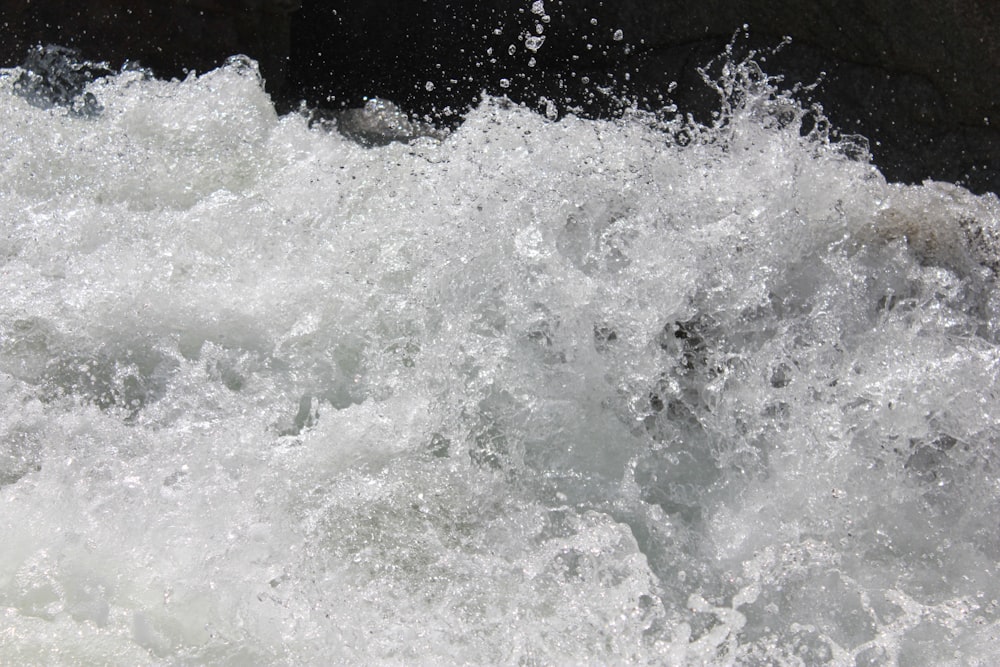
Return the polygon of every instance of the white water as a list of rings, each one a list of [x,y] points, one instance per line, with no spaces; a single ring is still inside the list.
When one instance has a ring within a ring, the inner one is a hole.
[[[994,282],[999,201],[943,184],[899,187],[821,136],[800,137],[801,109],[734,66],[732,105],[716,129],[686,130],[686,147],[673,141],[683,126],[636,114],[621,122],[559,121],[487,99],[450,138],[368,148],[274,112],[251,67],[235,65],[181,82],[150,81],[130,72],[90,86],[105,110],[92,119],[34,107],[11,91],[13,73],[0,80],[0,664],[826,664],[987,665],[1000,659],[999,303]]]

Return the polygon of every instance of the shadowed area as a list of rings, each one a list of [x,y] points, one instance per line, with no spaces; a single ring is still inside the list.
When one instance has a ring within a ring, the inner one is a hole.
[[[1000,5],[986,0],[861,2],[777,0],[724,1],[645,0],[566,2],[559,0],[489,0],[482,2],[373,0],[365,3],[317,0],[88,0],[72,3],[55,0],[15,0],[0,10],[5,36],[0,51],[4,65],[21,63],[29,46],[52,42],[79,49],[86,58],[108,61],[115,68],[134,60],[165,78],[211,69],[238,52],[255,58],[280,109],[293,109],[301,99],[315,107],[360,107],[371,97],[387,98],[408,111],[452,126],[487,90],[560,115],[568,111],[594,117],[614,116],[626,102],[655,110],[671,103],[703,120],[714,111],[717,98],[696,71],[721,53],[736,32],[750,31],[736,46],[741,49],[772,49],[788,36],[793,40],[768,60],[768,73],[785,77],[785,86],[820,84],[799,95],[807,102],[819,102],[836,127],[868,137],[873,158],[888,179],[915,183],[927,178],[957,182],[977,191],[1000,191],[1000,134],[995,130],[1000,102],[993,92],[1000,88],[1000,47],[992,37],[1000,32]]]

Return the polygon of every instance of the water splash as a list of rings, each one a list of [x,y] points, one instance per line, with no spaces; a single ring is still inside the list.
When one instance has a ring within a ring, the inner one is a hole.
[[[949,185],[889,185],[850,142],[832,140],[817,109],[803,109],[751,60],[724,63],[716,84],[725,104],[713,125],[634,111],[619,121],[549,120],[503,100],[486,99],[453,134],[365,148],[296,114],[278,118],[248,62],[168,83],[125,72],[87,85],[104,110],[91,120],[33,106],[14,92],[17,70],[0,78],[0,165],[0,391],[0,522],[6,541],[0,560],[3,661],[255,664],[354,662],[805,664],[989,662],[997,650],[996,513],[997,366],[996,233],[1000,202]]]

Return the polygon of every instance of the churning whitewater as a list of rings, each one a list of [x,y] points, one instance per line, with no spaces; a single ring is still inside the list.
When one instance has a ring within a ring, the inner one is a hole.
[[[551,120],[499,99],[485,99],[451,135],[371,147],[310,123],[304,114],[276,115],[252,62],[237,59],[219,70],[166,83],[129,70],[89,84],[90,113],[37,105],[18,90],[19,69],[0,76],[0,664],[311,665],[341,664],[986,665],[1000,661],[1000,382],[1000,201],[945,184],[890,185],[867,160],[860,140],[831,140],[824,119],[777,90],[752,62],[726,64],[717,83],[724,109],[710,127],[664,113],[631,112],[618,121]]]

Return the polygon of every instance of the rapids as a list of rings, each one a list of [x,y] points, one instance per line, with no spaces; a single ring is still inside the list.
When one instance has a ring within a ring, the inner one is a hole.
[[[304,114],[276,115],[252,62],[237,58],[223,68],[179,81],[158,81],[128,70],[86,84],[88,113],[40,105],[18,92],[19,69],[0,78],[0,664],[302,665],[353,664],[984,665],[1000,661],[1000,395],[999,200],[940,183],[892,185],[867,161],[862,139],[832,137],[818,109],[804,109],[749,61],[725,64],[718,84],[723,110],[709,127],[673,114],[633,112],[618,120],[549,119],[501,99],[486,98],[450,136],[366,146],[309,122]]]

